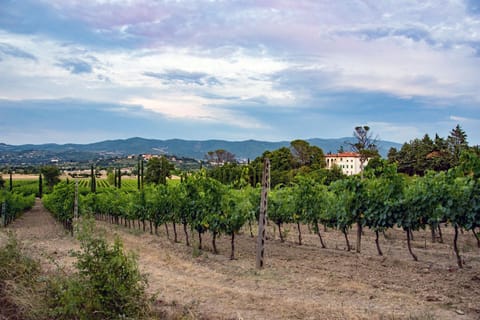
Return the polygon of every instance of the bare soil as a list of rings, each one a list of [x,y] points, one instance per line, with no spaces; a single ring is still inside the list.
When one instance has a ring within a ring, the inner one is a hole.
[[[220,254],[213,255],[210,236],[204,235],[204,250],[199,250],[185,245],[183,229],[177,225],[180,243],[175,243],[167,238],[164,227],[160,228],[158,236],[137,229],[130,229],[100,221],[97,225],[112,239],[117,235],[123,240],[125,247],[137,254],[141,270],[148,274],[150,293],[157,293],[156,306],[171,316],[198,319],[480,319],[480,251],[471,232],[460,235],[460,249],[466,265],[463,269],[458,269],[452,247],[452,228],[443,227],[445,244],[431,243],[430,232],[414,232],[413,249],[419,258],[419,262],[414,262],[408,252],[404,233],[400,230],[390,230],[379,239],[385,256],[377,256],[373,232],[365,230],[360,254],[346,251],[343,235],[332,229],[322,233],[328,249],[321,249],[317,235],[309,233],[308,228],[303,225],[303,245],[298,245],[296,226],[287,226],[286,242],[281,243],[272,225],[268,230],[270,239],[266,242],[266,267],[260,271],[255,269],[255,238],[251,238],[248,229],[236,237],[236,260],[230,260],[230,237],[221,237],[217,244]],[[34,256],[40,259],[45,268],[63,267],[67,273],[71,271],[73,261],[69,254],[70,250],[79,248],[78,243],[63,230],[37,200],[36,205],[10,226]],[[349,233],[351,243],[355,242],[356,229]],[[7,238],[3,229],[0,233],[0,244]],[[172,226],[169,225],[170,239],[174,238]],[[198,243],[196,233],[190,238]]]

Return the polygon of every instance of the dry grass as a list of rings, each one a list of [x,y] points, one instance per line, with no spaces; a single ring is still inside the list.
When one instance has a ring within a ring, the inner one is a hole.
[[[462,253],[467,264],[465,269],[458,271],[451,247],[452,231],[446,227],[444,231],[445,244],[431,243],[428,232],[415,232],[414,250],[421,261],[413,262],[406,247],[405,234],[402,230],[389,230],[385,239],[382,235],[380,240],[385,256],[380,258],[376,252],[373,233],[366,229],[361,254],[344,251],[344,235],[332,230],[323,234],[328,249],[321,249],[317,235],[308,233],[308,228],[303,228],[304,245],[298,246],[295,226],[286,226],[290,230],[285,243],[272,239],[267,241],[266,268],[260,271],[255,269],[255,239],[251,239],[247,231],[237,237],[236,260],[229,260],[230,241],[228,237],[223,237],[218,240],[219,255],[213,255],[209,235],[203,236],[204,250],[199,251],[185,245],[183,231],[178,227],[180,244],[167,239],[164,227],[159,229],[160,237],[100,222],[99,226],[113,239],[114,234],[120,235],[126,248],[138,254],[140,268],[148,274],[150,292],[159,294],[155,306],[159,316],[174,319],[474,319],[480,318],[480,272],[480,250],[474,247]],[[60,265],[69,265],[68,250],[76,246],[75,241],[51,224],[51,218],[40,210],[36,215],[27,214],[12,225],[48,265],[53,258]],[[461,246],[471,247],[473,236],[466,233],[460,237]],[[351,230],[349,239],[354,243],[355,230]],[[458,315],[455,310],[462,310],[466,315]],[[272,226],[267,230],[273,239]]]

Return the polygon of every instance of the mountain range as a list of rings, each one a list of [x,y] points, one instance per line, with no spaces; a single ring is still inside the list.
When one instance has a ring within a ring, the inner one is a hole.
[[[55,157],[61,160],[69,161],[77,159],[78,161],[93,158],[100,155],[104,157],[109,156],[122,156],[138,154],[166,154],[195,159],[204,159],[207,152],[219,149],[224,149],[234,154],[237,159],[253,159],[260,155],[267,150],[273,150],[290,145],[290,141],[273,142],[252,140],[238,141],[212,140],[190,140],[172,139],[168,140],[148,139],[136,137],[127,139],[109,140],[86,144],[39,144],[11,145],[0,143],[0,162],[6,163],[7,158],[11,158],[18,155],[30,154],[29,158]],[[312,145],[318,146],[326,153],[336,153],[342,146],[345,151],[351,150],[350,144],[355,142],[354,137],[344,137],[346,138],[326,139],[314,138],[305,140]],[[385,158],[390,147],[401,148],[401,144],[389,141],[379,140],[377,144],[381,155]]]

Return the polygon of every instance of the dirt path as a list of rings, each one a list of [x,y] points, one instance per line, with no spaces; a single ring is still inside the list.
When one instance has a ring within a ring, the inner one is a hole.
[[[43,206],[41,200],[37,198],[32,209],[26,212],[19,218],[15,220],[12,224],[8,226],[7,230],[12,230],[17,236],[27,250],[31,252],[32,256],[40,260],[43,266],[47,271],[56,267],[56,265],[70,269],[74,260],[69,255],[70,250],[79,248],[78,243],[69,235],[65,231],[61,224],[57,223],[50,214]],[[6,232],[0,232],[0,242],[5,241],[6,237]]]
[[[426,241],[428,235],[424,233],[415,234],[414,248],[421,262],[411,261],[400,231],[392,230],[382,242],[385,257],[377,257],[372,235],[367,231],[363,241],[362,254],[344,251],[341,233],[330,231],[323,235],[329,249],[319,249],[317,236],[304,231],[304,245],[300,246],[294,243],[296,234],[292,226],[285,243],[275,240],[267,241],[267,268],[259,272],[254,268],[255,254],[255,240],[244,234],[237,236],[237,260],[229,260],[229,238],[223,237],[218,241],[219,255],[212,254],[209,236],[204,237],[205,250],[199,251],[186,246],[179,228],[180,244],[169,241],[163,228],[157,236],[99,221],[98,226],[106,231],[108,237],[112,240],[115,235],[121,237],[126,248],[136,253],[142,270],[147,273],[150,285],[149,291],[158,293],[157,304],[166,310],[183,313],[188,317],[202,319],[480,319],[480,250],[473,248],[468,252],[469,241],[468,234],[462,237],[462,247],[467,264],[465,269],[457,270],[448,241],[451,234],[445,229],[446,244],[431,244]],[[56,264],[70,268],[72,263],[68,250],[78,249],[78,243],[63,231],[38,200],[34,208],[13,223],[9,229],[13,229],[24,243],[45,266],[51,268]],[[0,234],[0,241],[6,237],[3,230]]]

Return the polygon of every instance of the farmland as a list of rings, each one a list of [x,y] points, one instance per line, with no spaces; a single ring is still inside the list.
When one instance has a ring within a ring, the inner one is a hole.
[[[381,257],[377,255],[372,231],[366,230],[362,255],[346,251],[342,233],[329,229],[324,236],[328,249],[321,249],[316,235],[309,233],[306,226],[302,226],[305,235],[303,246],[296,244],[295,225],[288,225],[285,243],[280,241],[272,225],[268,229],[266,268],[260,271],[254,267],[255,241],[245,229],[238,236],[236,260],[228,260],[229,239],[221,237],[218,242],[219,255],[213,254],[209,235],[205,240],[205,249],[201,251],[185,246],[185,240],[180,232],[178,244],[167,238],[164,228],[160,229],[158,236],[99,221],[98,228],[103,229],[111,240],[116,235],[121,237],[127,249],[134,251],[138,256],[141,269],[148,274],[150,292],[158,292],[156,306],[171,316],[183,316],[188,319],[477,319],[479,314],[478,299],[478,288],[480,261],[478,249],[471,235],[460,235],[460,242],[469,264],[461,271],[456,265],[450,244],[453,236],[452,228],[444,228],[445,243],[431,243],[428,232],[415,232],[413,246],[419,256],[419,261],[415,262],[409,257],[403,232],[395,229],[389,230],[383,239],[385,256]],[[73,263],[68,251],[78,247],[78,242],[68,235],[37,202],[36,207],[10,226],[30,250],[49,268],[55,268],[52,263],[57,263],[69,269]],[[0,236],[4,239],[3,231]]]
[[[150,293],[157,294],[152,308],[167,318],[244,319],[477,319],[480,313],[477,301],[479,296],[480,242],[478,231],[480,227],[479,163],[477,154],[465,152],[459,165],[446,171],[429,171],[421,176],[409,176],[398,173],[396,165],[382,160],[358,176],[341,176],[328,183],[314,175],[299,174],[287,185],[279,183],[268,192],[268,218],[265,269],[255,269],[257,223],[260,212],[260,187],[257,168],[250,165],[239,167],[227,165],[214,169],[181,174],[181,179],[163,183],[143,183],[143,179],[123,179],[121,188],[114,187],[104,179],[85,179],[60,181],[37,202],[34,208],[10,224],[9,228],[18,231],[19,238],[48,271],[59,265],[64,270],[75,270],[69,251],[79,246],[75,224],[82,220],[75,216],[97,218],[95,233],[105,235],[111,241],[119,236],[125,248],[137,253],[140,268],[147,276]]]

